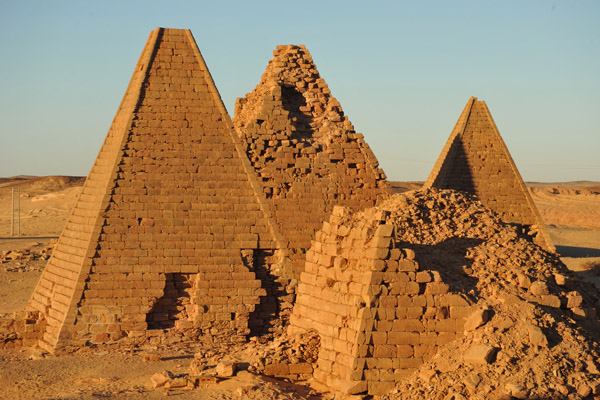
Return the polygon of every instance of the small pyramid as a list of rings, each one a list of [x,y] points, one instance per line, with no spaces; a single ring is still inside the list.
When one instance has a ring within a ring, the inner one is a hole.
[[[159,340],[165,328],[176,332],[176,337],[192,340],[240,341],[249,333],[248,320],[264,291],[253,270],[259,263],[271,260],[280,245],[275,239],[274,225],[264,210],[264,197],[201,54],[189,30],[159,28],[151,33],[104,143],[87,179],[80,197],[28,305],[28,309],[45,315],[49,324],[40,345],[49,350],[69,345],[110,342],[127,339],[138,342]]]
[[[533,237],[534,242],[548,251],[556,251],[540,215],[504,142],[485,102],[471,96],[424,186],[428,188],[451,189],[467,192],[476,195],[482,203],[501,215],[505,221],[522,225],[525,233]]]
[[[364,393],[371,395],[383,395],[393,388],[397,382],[408,376],[441,346],[460,336],[464,325],[464,316],[471,313],[471,302],[461,294],[452,291],[437,272],[424,268],[415,260],[414,251],[401,248],[407,244],[395,240],[395,209],[382,209],[378,206],[354,214],[348,208],[336,207],[329,219],[316,234],[313,245],[307,253],[305,270],[300,277],[297,300],[290,318],[288,332],[291,336],[314,329],[320,336],[320,347],[314,378],[333,389],[349,395]],[[441,308],[452,309],[452,316],[440,312]]]
[[[274,57],[269,63],[259,83],[253,91],[237,101],[233,123],[246,147],[246,153],[261,183],[276,222],[288,249],[289,264],[284,272],[296,279],[304,267],[304,254],[311,244],[311,240],[335,204],[357,209],[373,206],[378,198],[388,191],[388,184],[376,158],[361,134],[357,133],[319,73],[308,50],[302,45],[281,45],[273,52]]]

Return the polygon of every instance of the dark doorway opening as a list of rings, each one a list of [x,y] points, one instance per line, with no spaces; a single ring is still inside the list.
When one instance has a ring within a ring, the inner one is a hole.
[[[174,327],[177,320],[188,320],[192,317],[193,313],[190,295],[192,291],[195,274],[167,273],[165,276],[165,281],[164,294],[155,304],[146,317],[146,321],[148,325],[148,329],[166,329]]]

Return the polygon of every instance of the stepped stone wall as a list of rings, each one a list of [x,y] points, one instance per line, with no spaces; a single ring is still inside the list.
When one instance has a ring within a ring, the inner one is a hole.
[[[190,31],[159,28],[151,33],[105,141],[86,181],[81,195],[33,294],[27,309],[38,311],[46,317],[47,326],[41,345],[50,350],[61,346],[111,342],[125,338],[135,341],[159,340],[166,328],[170,339],[235,341],[244,340],[254,308],[265,292],[254,271],[263,268],[262,262],[276,262],[281,246],[261,188],[248,161],[212,79]]]
[[[400,248],[394,239],[394,228],[389,211],[373,208],[355,216],[348,208],[335,207],[331,216],[316,235],[311,248],[307,253],[305,271],[301,273],[297,298],[290,321],[288,333],[293,335],[315,329],[320,335],[320,348],[314,377],[331,388],[347,394],[367,392],[372,395],[384,394],[393,388],[396,382],[409,375],[436,353],[438,348],[462,335],[465,319],[474,311],[471,301],[462,295],[453,292],[448,284],[444,283],[439,272],[422,267],[416,262],[414,250]]]
[[[450,136],[425,184],[425,188],[453,189],[475,194],[486,206],[499,213],[505,221],[523,225],[525,234],[532,236],[535,243],[549,251],[556,251],[539,213],[495,124],[485,102],[472,97],[468,102]]]
[[[245,97],[237,99],[233,123],[246,147],[246,153],[262,185],[264,193],[272,207],[273,214],[289,252],[290,265],[286,271],[287,275],[296,278],[303,269],[305,251],[310,247],[310,241],[335,204],[358,209],[374,205],[378,197],[387,191],[388,185],[375,157],[361,134],[357,133],[319,73],[308,50],[302,45],[283,45],[277,47],[257,87]]]

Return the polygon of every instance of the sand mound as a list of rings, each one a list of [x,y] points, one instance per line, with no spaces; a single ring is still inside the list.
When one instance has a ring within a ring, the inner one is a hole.
[[[548,186],[539,187],[533,186],[531,190],[532,197],[536,204],[546,224],[561,225],[593,228],[597,229],[600,228],[600,186],[590,184],[577,186],[559,184]]]
[[[36,194],[34,195],[52,192],[60,191],[71,187],[82,186],[85,180],[85,177],[62,176],[46,176],[42,177],[26,176],[16,176],[18,177],[0,178],[0,189],[20,188],[22,192],[26,191],[29,195]],[[2,193],[6,193],[5,189]]]

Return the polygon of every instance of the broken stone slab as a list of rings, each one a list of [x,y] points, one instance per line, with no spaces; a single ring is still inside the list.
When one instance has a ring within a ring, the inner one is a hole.
[[[485,308],[479,308],[469,316],[466,320],[464,326],[464,332],[468,332],[472,331],[485,324],[489,319],[490,314],[489,309]]]
[[[567,308],[576,308],[580,307],[583,301],[583,298],[580,293],[576,292],[577,291],[572,291],[567,294]]]
[[[506,393],[512,397],[512,398],[521,399],[528,399],[529,394],[529,390],[524,386],[519,384],[511,383],[509,383],[505,385],[505,387]]]
[[[223,377],[232,377],[235,373],[237,368],[237,364],[233,362],[225,361],[223,362],[219,362],[216,367],[216,371],[218,376]]]
[[[150,378],[152,382],[154,388],[164,387],[167,383],[168,382],[174,378],[174,374],[169,371],[165,371],[161,373],[156,373]]]
[[[214,376],[195,376],[193,377],[189,377],[188,380],[194,387],[197,387],[202,384],[215,384],[219,382],[218,378]]]
[[[548,342],[547,338],[543,332],[540,328],[534,325],[528,325],[527,328],[529,336],[529,339],[532,345],[537,347],[541,347],[545,348],[548,347]]]
[[[143,358],[143,362],[154,362],[159,361],[161,360],[161,356],[159,354],[149,353],[148,354],[144,354]]]
[[[480,344],[473,347],[465,353],[463,357],[464,361],[468,363],[475,364],[487,364],[491,363],[496,351],[494,347],[484,344]]]
[[[189,383],[187,379],[184,377],[178,377],[180,378],[175,378],[165,383],[164,387],[167,388],[180,388],[187,387]]]
[[[437,375],[437,371],[432,369],[426,369],[419,372],[419,378],[428,383]]]
[[[548,295],[549,291],[548,287],[546,283],[541,281],[536,281],[532,283],[531,284],[529,288],[529,292],[537,296]]]
[[[567,278],[565,275],[558,273],[554,273],[554,279],[557,285],[562,286],[564,286],[567,282]]]
[[[592,395],[592,391],[591,387],[584,383],[583,383],[579,385],[577,389],[577,394],[584,398],[588,397],[591,393]]]
[[[471,373],[473,374],[468,375],[464,378],[464,382],[466,386],[472,390],[476,389],[480,383],[482,379],[480,375],[476,373]]]

